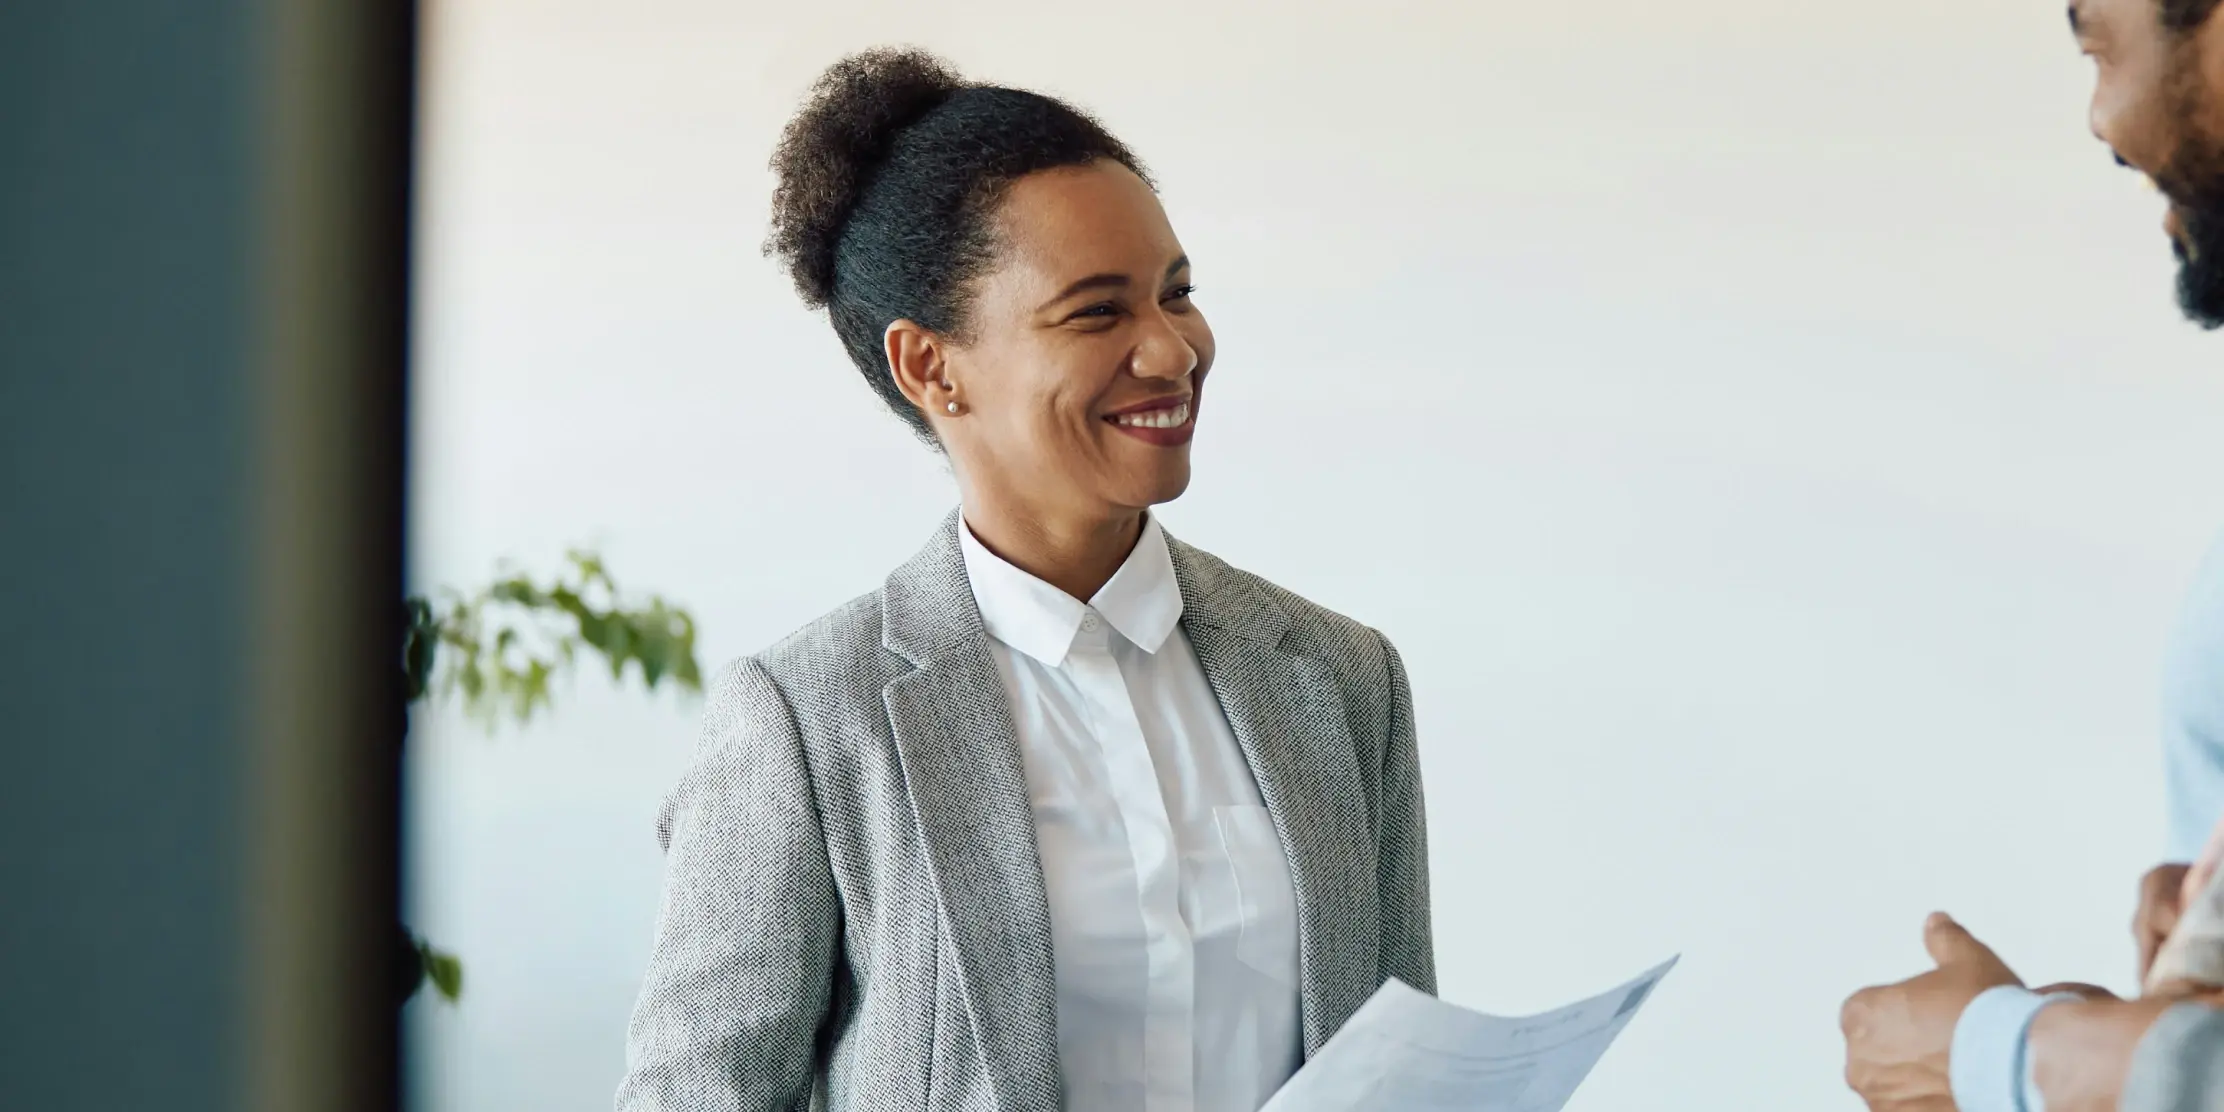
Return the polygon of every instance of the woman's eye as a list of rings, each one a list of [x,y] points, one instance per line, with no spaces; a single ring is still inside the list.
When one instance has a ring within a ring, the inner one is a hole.
[[[1110,303],[1100,303],[1083,309],[1074,315],[1078,317],[1107,317],[1115,315],[1118,311],[1118,307]]]
[[[1197,289],[1194,285],[1183,285],[1174,288],[1166,293],[1165,301],[1180,301],[1189,299]]]

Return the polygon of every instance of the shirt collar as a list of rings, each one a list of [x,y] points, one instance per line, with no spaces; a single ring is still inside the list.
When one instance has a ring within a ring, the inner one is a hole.
[[[1123,637],[1149,654],[1157,652],[1178,624],[1184,608],[1166,540],[1155,518],[1147,516],[1136,546],[1112,577],[1086,605],[995,555],[961,522],[958,530],[967,576],[987,631],[1000,641],[1053,668],[1062,664],[1086,615],[1093,609]]]

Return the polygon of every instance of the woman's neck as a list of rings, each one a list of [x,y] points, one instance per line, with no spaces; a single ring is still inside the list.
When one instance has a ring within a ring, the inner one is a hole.
[[[1087,603],[1124,564],[1141,535],[1143,511],[1121,511],[1106,515],[1054,515],[996,499],[967,499],[963,507],[964,521],[978,541],[1003,560]]]

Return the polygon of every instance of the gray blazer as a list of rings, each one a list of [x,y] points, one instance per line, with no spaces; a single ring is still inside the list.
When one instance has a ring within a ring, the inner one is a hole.
[[[2224,1107],[2224,1011],[2197,1002],[2177,1005],[2162,1015],[2138,1043],[2119,1101],[2120,1112],[2216,1112]]]
[[[1046,897],[1013,719],[962,562],[954,513],[923,550],[873,591],[721,673],[712,688],[696,763],[664,804],[657,831],[668,857],[659,929],[631,1027],[620,1112],[752,1112],[822,1108],[845,1112],[1050,1112],[1060,1106],[1054,975]],[[1185,610],[1181,624],[1250,764],[1287,856],[1298,902],[1302,1028],[1309,1056],[1390,976],[1434,991],[1423,809],[1409,686],[1397,653],[1380,634],[1168,538]]]

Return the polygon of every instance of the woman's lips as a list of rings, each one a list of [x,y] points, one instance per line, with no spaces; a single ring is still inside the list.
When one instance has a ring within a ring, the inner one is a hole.
[[[1119,431],[1136,439],[1161,447],[1179,446],[1190,441],[1195,431],[1195,406],[1193,397],[1167,405],[1159,405],[1108,415],[1104,419]]]

